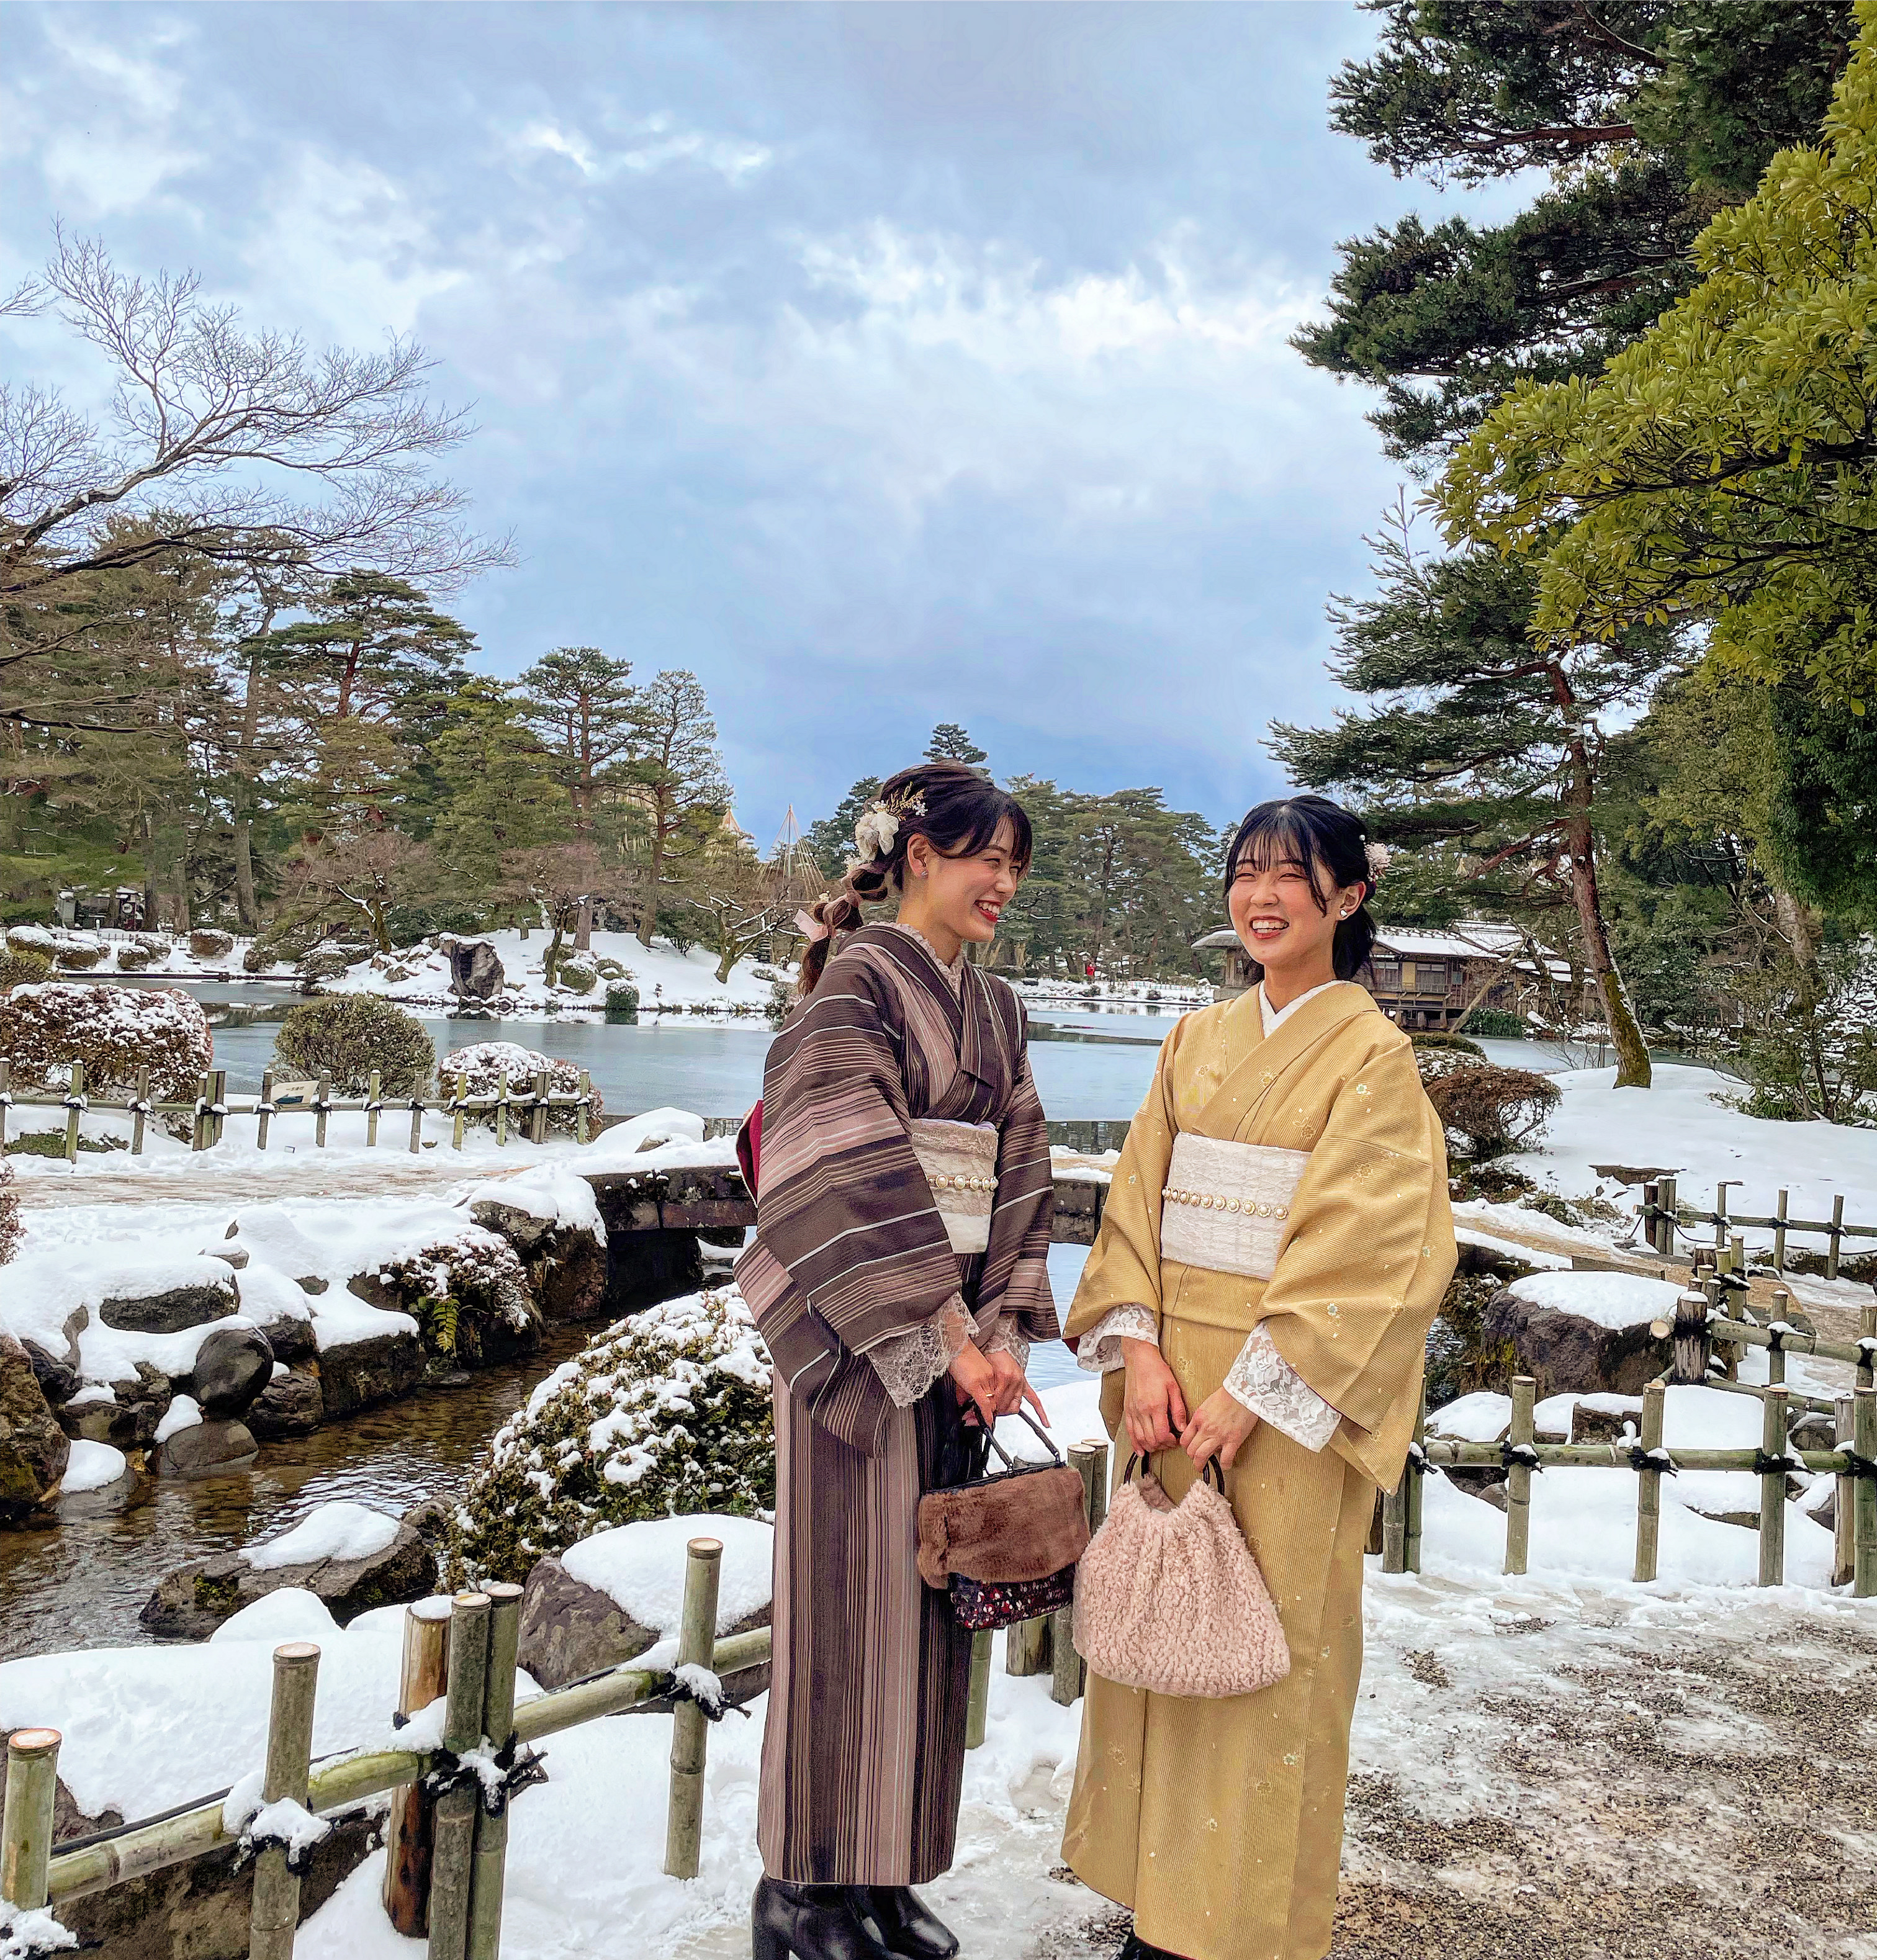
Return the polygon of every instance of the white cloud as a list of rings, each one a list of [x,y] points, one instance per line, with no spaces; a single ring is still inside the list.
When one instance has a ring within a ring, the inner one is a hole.
[[[758,142],[682,126],[669,115],[657,114],[628,125],[610,148],[593,142],[581,130],[549,119],[530,123],[517,134],[514,146],[523,154],[539,152],[566,158],[589,180],[603,182],[622,175],[648,176],[689,164],[712,172],[734,187],[768,168],[775,159],[772,149]]]

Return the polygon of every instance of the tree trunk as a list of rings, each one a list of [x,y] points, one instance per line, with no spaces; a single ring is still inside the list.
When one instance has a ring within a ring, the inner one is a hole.
[[[245,686],[240,752],[236,771],[237,786],[232,842],[238,921],[244,932],[259,933],[259,919],[252,860],[251,832],[254,791],[250,758],[257,737],[261,663],[258,649],[250,654]]]
[[[1653,1072],[1646,1045],[1611,951],[1598,889],[1591,816],[1592,772],[1581,737],[1570,743],[1570,778],[1567,792],[1566,834],[1572,886],[1586,959],[1601,997],[1618,1058],[1615,1087],[1650,1087]]]
[[[641,944],[648,950],[651,948],[657,916],[659,887],[664,853],[661,812],[654,811],[650,841],[647,890],[638,923],[637,936]]]
[[[584,952],[590,950],[593,909],[592,901],[582,899],[577,908],[574,943],[575,950]]]

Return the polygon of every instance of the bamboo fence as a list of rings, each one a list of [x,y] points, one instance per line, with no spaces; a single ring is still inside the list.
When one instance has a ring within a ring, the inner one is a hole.
[[[1733,1271],[1745,1271],[1742,1235],[1746,1230],[1767,1230],[1772,1233],[1772,1264],[1780,1273],[1786,1271],[1788,1236],[1823,1236],[1828,1242],[1825,1277],[1838,1278],[1844,1242],[1852,1239],[1877,1241],[1877,1225],[1847,1224],[1844,1217],[1844,1201],[1841,1194],[1834,1197],[1829,1220],[1798,1218],[1790,1214],[1788,1189],[1780,1188],[1772,1213],[1756,1214],[1734,1212],[1729,1208],[1728,1192],[1738,1179],[1717,1184],[1713,1208],[1706,1211],[1680,1202],[1677,1178],[1672,1176],[1644,1183],[1643,1201],[1637,1210],[1650,1246],[1665,1258],[1675,1255],[1678,1237],[1695,1242],[1694,1227],[1711,1227],[1716,1255],[1731,1255]]]
[[[387,1111],[409,1112],[408,1150],[415,1154],[424,1147],[423,1119],[427,1112],[450,1117],[451,1147],[461,1150],[470,1116],[492,1112],[497,1145],[506,1147],[511,1125],[530,1143],[543,1144],[554,1112],[572,1110],[577,1142],[588,1142],[593,1099],[589,1071],[579,1071],[576,1092],[553,1090],[549,1071],[537,1071],[527,1089],[515,1090],[504,1077],[493,1092],[471,1096],[464,1073],[457,1073],[453,1091],[437,1098],[382,1096],[378,1071],[371,1071],[363,1098],[333,1097],[328,1077],[307,1083],[278,1084],[272,1071],[263,1076],[259,1093],[247,1100],[228,1099],[226,1071],[206,1071],[192,1101],[152,1101],[148,1068],[140,1068],[132,1095],[121,1099],[90,1096],[83,1063],[73,1064],[71,1084],[64,1095],[13,1093],[11,1064],[0,1059],[0,1151],[5,1148],[11,1113],[15,1109],[51,1109],[65,1112],[63,1155],[68,1163],[77,1160],[82,1115],[92,1109],[127,1114],[132,1121],[129,1154],[141,1156],[151,1116],[189,1115],[192,1150],[207,1150],[223,1140],[229,1117],[256,1118],[256,1147],[267,1150],[273,1125],[285,1118],[311,1116],[315,1147],[328,1146],[328,1118],[333,1112],[364,1112],[367,1117],[367,1147],[378,1147],[381,1115]]]

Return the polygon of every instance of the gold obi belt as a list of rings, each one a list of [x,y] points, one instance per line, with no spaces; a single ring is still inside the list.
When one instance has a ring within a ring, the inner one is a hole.
[[[1182,1131],[1175,1139],[1166,1186],[1162,1190],[1161,1252],[1164,1260],[1259,1281],[1271,1278],[1297,1185],[1310,1159],[1309,1152],[1249,1144]]]
[[[987,1250],[996,1189],[1000,1132],[995,1125],[967,1124],[939,1119],[912,1119],[908,1126],[914,1150],[931,1188],[953,1252],[961,1254],[979,1253]]]

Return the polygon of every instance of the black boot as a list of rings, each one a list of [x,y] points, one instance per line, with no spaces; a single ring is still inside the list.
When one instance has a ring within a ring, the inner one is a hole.
[[[796,1885],[774,1880],[765,1875],[759,1882],[752,1899],[752,1960],[886,1960],[886,1950],[861,1923],[854,1909],[848,1888],[836,1885]]]
[[[861,1921],[889,1953],[911,1960],[950,1960],[959,1952],[958,1938],[926,1908],[909,1886],[869,1886],[851,1888],[850,1895]]]

